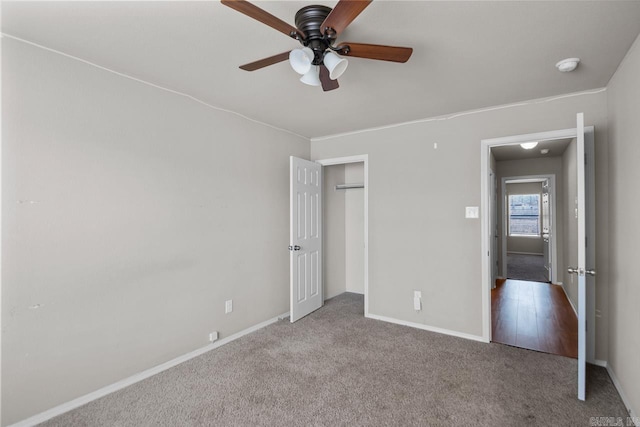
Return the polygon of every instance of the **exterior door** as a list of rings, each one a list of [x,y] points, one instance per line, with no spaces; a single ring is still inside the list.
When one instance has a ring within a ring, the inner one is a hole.
[[[290,161],[290,316],[291,323],[296,321],[319,308],[323,305],[322,270],[322,168],[320,164],[291,156]]]
[[[593,315],[595,291],[595,257],[594,212],[593,187],[594,181],[593,132],[585,133],[583,113],[578,113],[577,118],[577,157],[576,161],[577,179],[577,201],[575,210],[577,218],[577,234],[578,238],[577,247],[577,266],[568,267],[569,273],[577,275],[578,287],[578,398],[583,401],[586,397],[586,366],[587,358],[592,359],[595,336],[594,332],[595,328]]]

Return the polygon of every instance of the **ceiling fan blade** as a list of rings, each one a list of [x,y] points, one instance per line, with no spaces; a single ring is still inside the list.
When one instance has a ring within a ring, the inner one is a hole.
[[[305,34],[301,31],[249,2],[245,0],[221,0],[222,4],[248,16],[277,30],[291,37],[296,37],[304,38]]]
[[[332,28],[335,32],[335,36],[341,33],[365,8],[370,4],[371,0],[340,0],[326,18],[320,27],[321,32],[324,33],[326,28]]]
[[[319,78],[322,85],[323,91],[328,91],[336,89],[339,87],[338,80],[331,80],[329,75],[329,71],[325,65],[321,63],[319,71]]]
[[[338,53],[345,56],[356,57],[404,63],[408,61],[413,52],[412,48],[358,43],[345,42],[339,44],[338,49],[340,50]]]
[[[289,59],[290,50],[279,54],[250,63],[242,65],[238,67],[246,71],[253,71],[284,61]]]

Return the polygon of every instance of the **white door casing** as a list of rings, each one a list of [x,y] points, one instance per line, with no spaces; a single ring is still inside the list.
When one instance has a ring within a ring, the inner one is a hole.
[[[550,225],[551,221],[551,212],[550,205],[551,201],[550,192],[550,183],[548,178],[542,184],[542,230],[543,244],[544,266],[546,270],[547,280],[552,281],[552,270],[550,241],[551,237],[551,229]]]
[[[488,139],[481,140],[481,193],[483,222],[481,251],[483,255],[482,274],[483,337],[487,342],[491,342],[491,293],[490,246],[491,224],[488,216],[490,200],[490,186],[489,163],[491,147],[518,144],[524,142],[576,138],[577,144],[578,206],[578,223],[581,230],[578,236],[578,265],[575,269],[583,272],[578,281],[578,333],[579,337],[578,390],[578,398],[584,400],[586,396],[586,362],[595,363],[595,248],[596,244],[595,223],[595,144],[593,127],[584,127],[584,118],[582,112],[578,115],[576,128]],[[553,202],[554,192],[552,179],[552,213],[555,209]],[[554,223],[552,218],[552,235],[554,231]]]
[[[491,223],[491,251],[490,255],[491,271],[491,286],[493,289],[496,285],[496,280],[499,275],[498,268],[498,239],[499,235],[498,231],[497,194],[497,178],[494,171],[490,169],[490,192],[489,215]]]
[[[290,321],[294,322],[323,306],[322,253],[322,168],[320,164],[291,156],[290,161],[290,309]]]

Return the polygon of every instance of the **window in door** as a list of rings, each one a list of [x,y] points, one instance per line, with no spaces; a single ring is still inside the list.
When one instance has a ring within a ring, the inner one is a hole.
[[[540,194],[513,194],[509,196],[509,236],[521,236],[540,237]]]

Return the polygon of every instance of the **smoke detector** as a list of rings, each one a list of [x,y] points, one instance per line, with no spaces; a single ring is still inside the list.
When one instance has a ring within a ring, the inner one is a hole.
[[[576,69],[581,59],[577,58],[568,58],[558,62],[556,65],[559,71],[564,72],[570,72]]]

